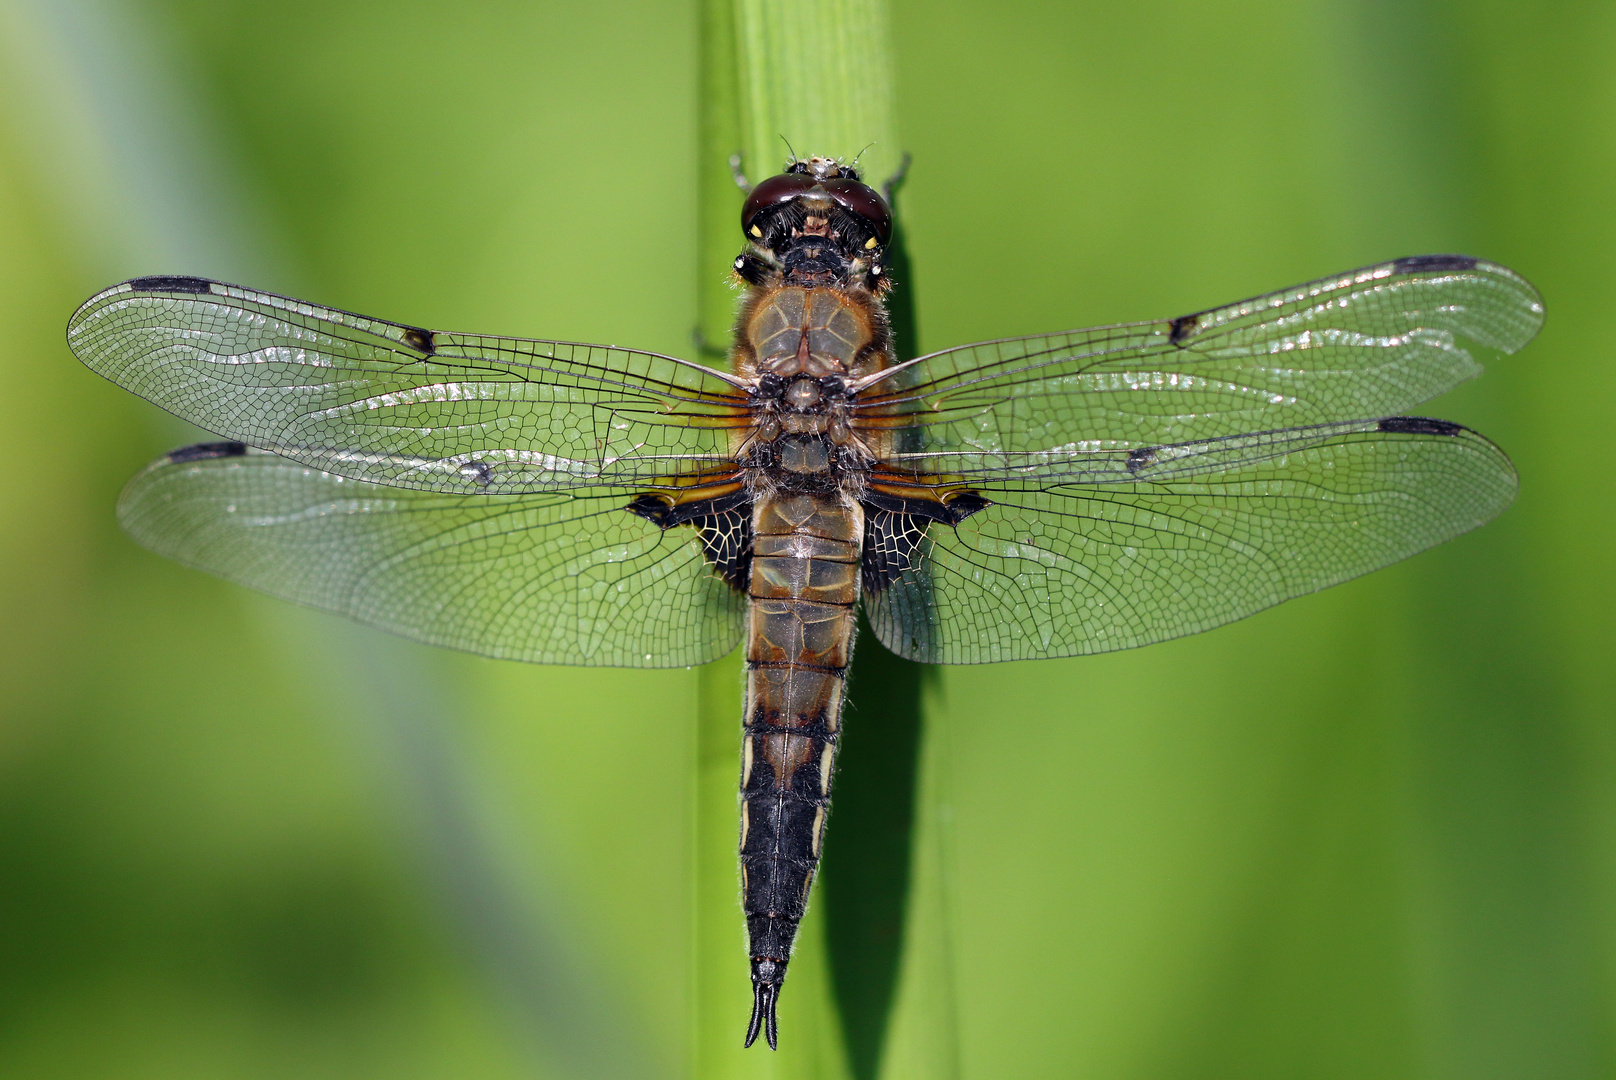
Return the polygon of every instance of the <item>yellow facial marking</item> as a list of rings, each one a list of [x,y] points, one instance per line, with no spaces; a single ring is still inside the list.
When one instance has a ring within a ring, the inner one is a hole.
[[[759,226],[753,225],[750,230],[751,235],[757,238],[761,238],[763,234]]]
[[[875,248],[878,242],[876,237],[871,237],[864,246],[867,250]]]

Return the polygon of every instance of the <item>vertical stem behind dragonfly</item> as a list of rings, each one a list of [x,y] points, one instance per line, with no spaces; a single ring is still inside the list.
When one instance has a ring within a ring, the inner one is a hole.
[[[697,268],[698,340],[706,346],[703,363],[723,362],[712,350],[727,351],[737,294],[729,286],[730,265],[743,244],[738,217],[743,197],[730,174],[728,158],[738,151],[752,180],[777,172],[786,157],[785,137],[802,152],[851,156],[873,142],[861,162],[876,182],[895,171],[900,159],[893,105],[894,72],[885,0],[806,0],[788,5],[755,0],[705,0],[701,10]],[[736,859],[736,769],[741,741],[738,720],[742,686],[738,655],[703,669],[698,676],[695,923],[695,1074],[707,1080],[760,1075],[772,1066],[742,1053],[736,1023],[751,1004]],[[805,1077],[846,1077],[846,1057],[830,996],[822,936],[809,932],[800,940],[793,961],[793,992],[786,1010],[799,1039],[786,1072]]]

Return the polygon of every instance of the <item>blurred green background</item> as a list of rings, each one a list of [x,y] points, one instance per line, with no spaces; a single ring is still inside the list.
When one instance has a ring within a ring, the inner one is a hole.
[[[1616,366],[1603,332],[1616,275],[1616,4],[1379,1],[893,4],[899,126],[916,163],[904,196],[921,348],[1185,311],[1391,256],[1461,250],[1512,265],[1542,288],[1551,314],[1540,341],[1426,410],[1477,427],[1510,451],[1523,477],[1519,502],[1490,527],[1381,573],[1196,638],[1099,658],[941,670],[929,680],[909,932],[933,943],[902,969],[882,1076],[1598,1078],[1616,1073],[1616,739],[1612,719],[1616,503],[1610,469]],[[138,273],[214,276],[421,325],[608,342],[687,354],[695,317],[697,10],[692,3],[599,4],[0,0],[0,482],[0,1075],[22,1078],[690,1076],[695,673],[549,670],[439,653],[251,594],[136,549],[112,520],[117,490],[147,460],[197,434],[78,366],[61,340],[68,313],[95,289]],[[854,705],[846,754],[879,718]]]

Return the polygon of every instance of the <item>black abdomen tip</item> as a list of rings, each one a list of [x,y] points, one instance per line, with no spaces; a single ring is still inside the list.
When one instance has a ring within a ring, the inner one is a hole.
[[[752,963],[752,976],[754,987],[754,1001],[744,1044],[748,1049],[754,1043],[761,1029],[771,1050],[777,1049],[778,1034],[776,1009],[781,985],[784,979],[786,966],[785,962],[764,958],[753,958]]]
[[[135,291],[174,292],[196,294],[205,294],[211,292],[212,281],[195,277],[182,276],[157,275],[131,279],[127,284]]]

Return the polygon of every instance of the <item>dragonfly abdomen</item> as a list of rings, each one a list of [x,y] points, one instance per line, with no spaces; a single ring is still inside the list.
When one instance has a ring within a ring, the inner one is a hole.
[[[845,681],[856,626],[862,511],[829,494],[775,494],[759,499],[754,508],[754,551],[749,582],[750,620],[747,644],[747,685],[742,778],[741,865],[755,999],[746,1042],[748,1046],[763,1028],[771,1045],[775,1043],[775,1005],[818,862],[829,800]]]

